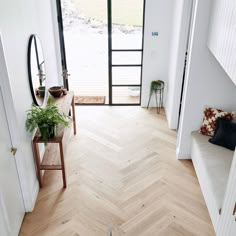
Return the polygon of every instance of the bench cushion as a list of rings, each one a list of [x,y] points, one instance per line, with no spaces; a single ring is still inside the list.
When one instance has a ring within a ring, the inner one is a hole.
[[[228,149],[212,144],[208,142],[209,136],[205,136],[196,132],[192,132],[192,148],[191,153],[194,164],[198,166],[198,171],[200,170],[204,172],[204,176],[206,176],[206,180],[202,184],[207,185],[207,189],[211,192],[213,197],[215,198],[214,201],[218,210],[221,209],[223,203],[224,195],[227,183],[234,152]],[[200,173],[196,173],[199,175]]]

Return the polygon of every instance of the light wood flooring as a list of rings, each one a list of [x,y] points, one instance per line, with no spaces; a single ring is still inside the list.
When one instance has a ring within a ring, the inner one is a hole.
[[[68,186],[65,191],[62,187],[61,171],[46,171],[44,178],[44,186],[40,191],[34,211],[26,214],[21,231],[20,236],[106,236],[109,228],[112,228],[113,236],[190,236],[197,235],[202,236],[215,235],[203,197],[191,161],[178,161],[175,156],[176,140],[176,132],[168,129],[164,111],[160,115],[156,114],[156,109],[147,110],[139,107],[80,106],[76,107],[78,132],[76,136],[72,136],[66,152],[66,165]]]

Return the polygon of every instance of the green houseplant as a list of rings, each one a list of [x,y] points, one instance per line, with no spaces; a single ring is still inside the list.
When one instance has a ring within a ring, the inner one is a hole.
[[[49,97],[46,107],[41,107],[34,105],[33,104],[31,109],[27,111],[27,117],[25,125],[27,131],[32,132],[34,129],[39,128],[40,133],[43,140],[46,145],[47,143],[49,138],[54,137],[56,133],[56,130],[59,125],[65,127],[69,126],[69,120],[68,116],[65,115],[60,113],[57,106],[55,105],[53,97]]]

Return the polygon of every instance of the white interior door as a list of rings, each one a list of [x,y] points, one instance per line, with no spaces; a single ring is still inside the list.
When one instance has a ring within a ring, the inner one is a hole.
[[[20,186],[18,174],[16,164],[15,157],[11,151],[12,143],[4,104],[1,85],[0,88],[0,148],[0,236],[16,236],[18,235],[25,212],[24,204]]]
[[[235,219],[231,229],[230,234],[231,235],[235,236],[236,234],[236,224]]]

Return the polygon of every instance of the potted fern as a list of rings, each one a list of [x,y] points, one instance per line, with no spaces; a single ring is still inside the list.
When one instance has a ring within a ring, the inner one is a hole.
[[[69,124],[69,120],[68,116],[65,115],[60,113],[52,97],[49,97],[47,104],[45,108],[34,105],[33,104],[31,109],[27,111],[27,117],[25,125],[27,131],[31,132],[37,128],[39,129],[42,139],[45,144],[47,144],[49,138],[51,138],[55,136],[56,135],[56,131],[59,125],[63,127],[67,127]]]

